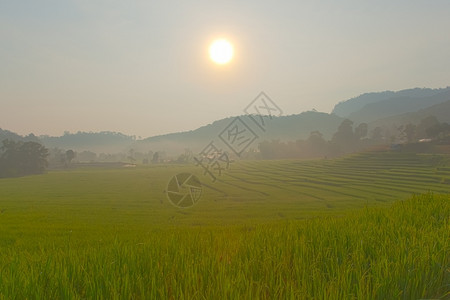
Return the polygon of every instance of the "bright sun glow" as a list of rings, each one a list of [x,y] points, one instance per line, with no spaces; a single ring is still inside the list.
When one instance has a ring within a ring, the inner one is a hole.
[[[228,41],[224,39],[220,39],[213,42],[210,46],[209,51],[210,57],[215,63],[220,64],[225,64],[229,62],[230,62],[233,57],[233,46]]]

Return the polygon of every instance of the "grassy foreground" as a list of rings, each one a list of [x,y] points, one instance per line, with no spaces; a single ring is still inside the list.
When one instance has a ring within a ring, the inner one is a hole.
[[[5,299],[181,299],[287,299],[402,299],[443,298],[449,296],[450,244],[450,196],[427,194],[396,202],[391,207],[359,209],[342,217],[322,217],[308,220],[286,221],[251,225],[193,227],[181,226],[162,228],[125,227],[120,231],[106,228],[77,236],[62,230],[58,238],[36,239],[34,243],[15,239],[4,232],[0,238],[0,298]]]

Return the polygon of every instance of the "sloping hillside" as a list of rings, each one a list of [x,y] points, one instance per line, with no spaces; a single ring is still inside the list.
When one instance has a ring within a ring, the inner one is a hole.
[[[377,120],[369,123],[370,128],[380,127],[389,128],[393,128],[410,123],[417,124],[423,119],[430,116],[435,116],[439,122],[444,123],[442,122],[450,123],[450,99],[449,101],[432,106],[415,112],[406,113]]]
[[[335,115],[312,111],[301,113],[301,114],[277,117],[267,120],[266,132],[262,131],[248,116],[240,116],[240,119],[259,137],[258,142],[265,140],[272,140],[291,141],[301,139],[306,139],[312,131],[319,131],[323,134],[325,138],[331,138],[332,135],[343,120],[343,118]],[[233,121],[234,117],[230,117],[212,123],[194,130],[180,133],[175,133],[148,138],[141,141],[137,141],[134,147],[140,150],[145,150],[150,149],[154,151],[165,150],[169,149],[174,152],[179,152],[187,148],[193,151],[200,151],[210,142],[214,140],[220,144],[219,134]]]
[[[446,88],[436,89],[422,88],[424,89],[418,88],[403,90],[395,92],[391,91],[368,93],[363,94],[345,101],[342,101],[336,104],[332,112],[337,115],[343,117],[348,117],[352,114],[360,110],[368,104],[384,101],[389,99],[406,97],[417,98],[421,98],[430,97],[450,90],[450,86]]]
[[[418,111],[450,100],[450,90],[428,97],[400,97],[392,98],[379,102],[368,104],[361,109],[350,114],[349,119],[350,119],[357,123],[364,122],[371,122],[388,117]]]

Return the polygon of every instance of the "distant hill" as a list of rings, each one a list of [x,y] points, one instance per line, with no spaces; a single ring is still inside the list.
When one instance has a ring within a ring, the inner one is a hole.
[[[13,132],[6,130],[4,130],[0,128],[0,141],[2,141],[6,139],[10,139],[13,140],[18,141],[23,139],[23,137]]]
[[[378,102],[367,104],[361,109],[352,113],[347,117],[357,123],[364,122],[368,123],[380,119],[401,114],[417,111],[435,105],[446,102],[446,101],[450,100],[450,89],[428,97],[408,97],[408,96],[392,98]]]
[[[4,130],[0,128],[0,142],[6,139],[8,139],[16,141],[30,141],[39,142],[39,139],[35,136],[32,134],[29,135],[24,137],[16,133],[12,132],[8,130]]]
[[[421,88],[417,88],[398,91],[397,92],[389,91],[370,93],[366,93],[354,98],[344,101],[340,102],[336,104],[332,112],[332,113],[342,117],[350,117],[352,113],[354,113],[364,108],[366,105],[383,101],[396,98],[420,98],[431,97],[438,94],[450,91],[450,87],[438,89]]]
[[[323,134],[325,138],[329,139],[336,130],[339,125],[344,119],[338,116],[314,111],[310,111],[295,115],[275,117],[271,120],[267,120],[266,132],[262,132],[248,116],[240,116],[241,120],[245,123],[257,134],[259,138],[253,146],[257,147],[259,142],[267,140],[294,141],[300,139],[306,139],[309,135],[311,131],[319,131]],[[217,146],[225,147],[217,136],[233,121],[234,117],[219,120],[195,130],[152,137],[136,142],[134,146],[140,151],[145,151],[149,150],[158,151],[165,149],[169,149],[174,152],[180,152],[187,148],[195,152],[201,151],[208,143],[214,140]]]
[[[51,148],[71,149],[77,151],[88,150],[101,153],[99,152],[111,153],[125,151],[135,141],[135,137],[122,134],[123,133],[111,132],[106,131],[104,132],[87,132],[67,133],[62,136],[57,137],[47,136],[39,136],[39,138],[46,147]]]
[[[345,118],[349,118],[357,125],[364,122],[369,124],[369,131],[378,126],[388,130],[393,129],[397,131],[398,126],[410,123],[418,123],[426,117],[432,115],[437,117],[440,122],[450,122],[450,87],[440,89],[424,89],[416,88],[395,92],[389,91],[364,94],[340,103],[335,106],[332,114],[313,111],[304,112],[299,114],[276,117],[267,121],[266,131],[261,130],[248,116],[240,116],[240,119],[248,125],[258,138],[250,147],[257,148],[259,143],[265,140],[295,141],[301,139],[307,139],[311,131],[320,131],[325,139],[329,140]],[[42,136],[37,137],[31,134],[27,136],[22,136],[10,131],[0,129],[0,141],[8,138],[15,140],[31,140],[40,142],[49,148],[71,149],[78,152],[86,150],[93,151],[97,153],[110,153],[127,152],[131,150],[147,153],[149,151],[162,151],[169,155],[182,153],[188,148],[194,153],[200,151],[213,140],[219,148],[226,149],[226,145],[217,137],[236,117],[228,117],[190,131],[174,133],[146,138],[142,140],[138,140],[134,137],[115,132],[89,132],[67,133],[60,137]]]
[[[87,150],[99,153],[114,153],[127,151],[136,140],[134,136],[130,136],[115,132],[88,132],[66,133],[61,136],[53,136],[43,135],[38,137],[33,134],[30,134],[26,136],[22,136],[9,130],[4,130],[0,128],[0,142],[6,139],[10,139],[16,141],[33,141],[38,142],[49,148],[57,148],[65,150],[70,149],[77,151],[82,151]]]
[[[442,122],[450,123],[450,100],[443,103],[437,104],[430,107],[413,112],[406,113],[377,120],[369,123],[369,128],[381,127],[388,128],[397,128],[401,125],[404,125],[410,123],[414,124],[418,124],[422,120],[427,117],[431,116],[435,116],[439,122],[444,123]]]

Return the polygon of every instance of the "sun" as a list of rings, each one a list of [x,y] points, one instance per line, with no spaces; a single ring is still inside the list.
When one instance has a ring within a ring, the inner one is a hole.
[[[234,52],[234,50],[232,44],[225,39],[219,39],[215,41],[210,45],[209,49],[209,53],[211,60],[217,64],[223,65],[228,63],[232,60]]]

